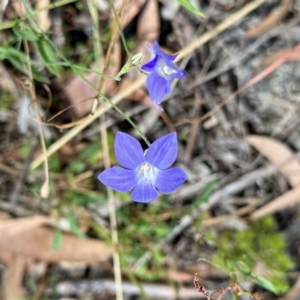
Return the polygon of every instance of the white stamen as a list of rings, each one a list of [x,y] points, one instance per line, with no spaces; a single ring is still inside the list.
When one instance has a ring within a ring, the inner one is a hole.
[[[154,183],[157,176],[157,174],[159,170],[153,166],[147,163],[145,163],[139,167],[138,171],[138,175],[140,179],[145,180],[149,182],[150,182]]]
[[[161,61],[159,64],[158,69],[159,73],[164,77],[166,78],[170,75],[177,72],[177,71],[173,69],[166,65],[164,61]]]

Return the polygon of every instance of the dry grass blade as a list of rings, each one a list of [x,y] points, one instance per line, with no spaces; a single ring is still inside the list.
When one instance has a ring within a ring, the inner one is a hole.
[[[294,153],[284,144],[279,141],[269,137],[261,136],[255,135],[257,136],[250,136],[246,137],[246,140],[262,154],[286,176],[291,186],[295,187],[299,186],[300,182],[300,164],[298,160],[294,157]]]

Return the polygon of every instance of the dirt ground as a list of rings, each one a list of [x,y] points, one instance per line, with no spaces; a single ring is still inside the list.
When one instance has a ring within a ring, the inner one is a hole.
[[[56,7],[49,7],[54,1],[10,2],[1,8],[0,93],[0,299],[122,299],[118,293],[121,284],[115,278],[120,261],[119,273],[122,277],[123,299],[268,299],[293,300],[300,299],[300,205],[300,0],[295,0],[236,0],[188,1],[195,7],[204,12],[205,18],[181,6],[174,0],[116,0],[114,6],[124,35],[119,33],[110,1],[63,1]],[[145,146],[137,131],[104,100],[96,102],[97,89],[114,102],[140,129],[151,142],[171,131],[177,131],[179,148],[176,164],[186,172],[188,179],[176,192],[147,204],[133,203],[128,194],[114,193],[113,206],[110,192],[97,180],[97,175],[107,167],[107,161],[117,165],[113,152],[114,137],[117,131],[123,131],[136,137]],[[118,81],[112,80],[128,59],[122,38],[126,39],[131,54],[144,53],[144,63],[149,59],[148,46],[156,40],[167,53],[178,53],[178,66],[187,72],[185,80],[173,81],[171,93],[164,98],[162,113],[154,108],[144,84],[146,76],[134,68]],[[33,82],[28,69],[26,57],[31,59]],[[40,138],[41,132],[45,140],[44,150]],[[48,7],[41,13],[35,12],[42,7]],[[45,152],[49,168],[45,170]],[[115,218],[117,230],[112,229]],[[107,78],[98,75],[103,72]]]

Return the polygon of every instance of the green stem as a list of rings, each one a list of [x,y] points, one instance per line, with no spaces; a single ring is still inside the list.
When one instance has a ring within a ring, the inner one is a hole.
[[[122,42],[124,48],[129,58],[131,55],[131,54],[128,48],[124,34],[121,27],[117,13],[115,9],[114,4],[112,0],[110,0],[111,7],[113,11],[115,20],[117,25]]]
[[[57,49],[53,43],[46,34],[43,34],[43,37],[49,44],[58,55],[64,62],[66,64],[71,68],[73,72],[85,81],[99,96],[100,97],[104,99],[122,116],[129,122],[132,127],[136,130],[147,145],[148,146],[150,146],[150,142],[139,128],[130,117],[129,117],[119,109],[116,105],[112,103],[110,99],[108,98],[103,94],[92,84],[78,71],[79,67],[74,67],[70,61]],[[34,19],[35,18],[32,18],[33,15],[27,8],[25,4],[24,6],[28,15],[27,18],[31,17],[31,21],[34,22],[37,27],[38,27],[38,25]],[[126,45],[125,37],[124,40],[125,43],[124,46],[128,51],[128,49]],[[63,2],[72,1],[70,0],[64,0]],[[120,35],[124,37],[123,33],[121,34],[120,32]],[[76,0],[72,0],[73,3]]]
[[[101,95],[115,110],[127,120],[130,124],[139,134],[143,140],[144,140],[148,147],[150,146],[150,142],[149,141],[143,133],[130,117],[129,117],[113,103],[112,103],[110,99],[106,97]]]

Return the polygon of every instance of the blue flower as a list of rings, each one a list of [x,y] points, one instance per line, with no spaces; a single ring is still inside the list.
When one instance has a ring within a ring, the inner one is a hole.
[[[106,186],[120,192],[128,192],[133,190],[131,197],[133,201],[142,202],[149,202],[155,199],[159,196],[159,192],[166,194],[171,193],[183,184],[187,177],[185,173],[180,168],[176,167],[168,169],[176,160],[178,149],[177,135],[174,131],[158,139],[150,145],[148,149],[144,152],[139,142],[134,138],[127,134],[121,132],[117,132],[114,145],[116,157],[122,167],[115,166],[104,171],[97,178]]]
[[[174,61],[177,55],[170,55],[162,51],[155,40],[153,48],[149,47],[152,55],[152,59],[140,68],[144,71],[149,72],[147,77],[146,84],[150,97],[156,107],[162,110],[159,106],[163,99],[165,95],[171,93],[171,81],[176,78],[183,79],[186,73],[186,72],[178,68]]]

